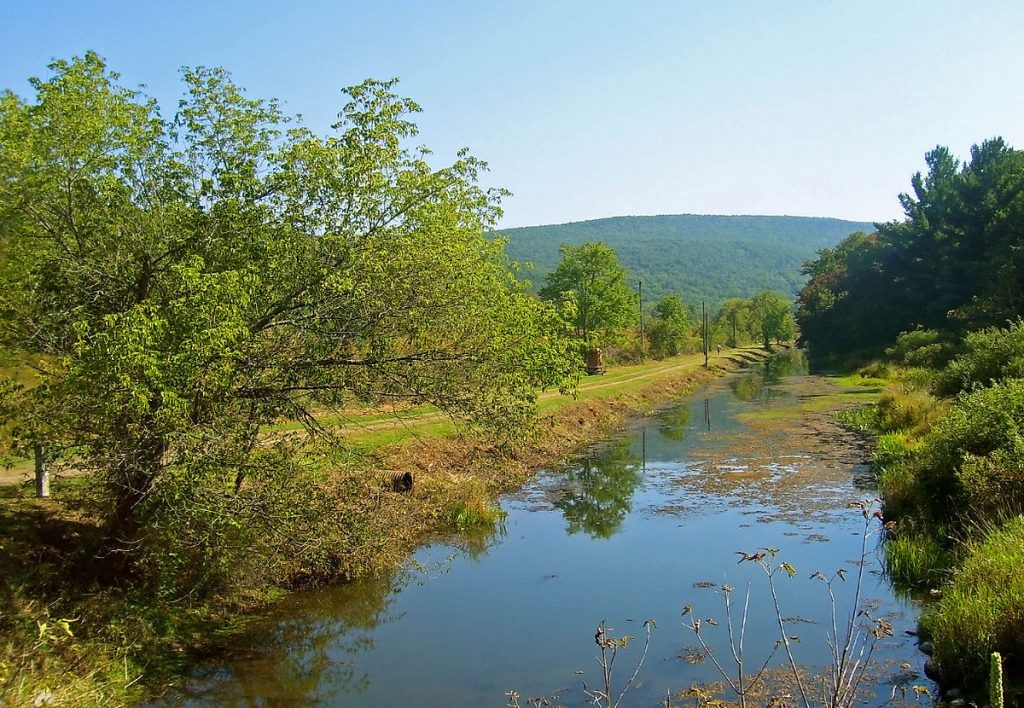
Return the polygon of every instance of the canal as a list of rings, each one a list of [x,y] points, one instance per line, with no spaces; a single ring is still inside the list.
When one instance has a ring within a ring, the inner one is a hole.
[[[771,693],[793,692],[778,623],[780,613],[807,687],[830,665],[833,606],[827,585],[812,573],[832,579],[840,638],[859,588],[863,625],[882,618],[893,634],[879,639],[863,681],[866,705],[880,705],[920,684],[933,688],[921,674],[923,661],[914,641],[917,607],[895,594],[883,572],[877,523],[848,504],[874,497],[863,442],[836,423],[832,409],[856,404],[856,395],[840,396],[832,381],[808,374],[801,353],[793,352],[713,383],[685,402],[638,421],[565,464],[538,475],[519,492],[501,500],[507,517],[493,533],[424,545],[396,575],[292,595],[225,653],[196,667],[188,683],[165,698],[160,705],[504,706],[508,703],[573,706],[593,703],[584,690],[604,690],[594,631],[603,621],[610,636],[637,638],[619,651],[612,670],[613,699],[625,687],[645,650],[646,620],[654,620],[646,657],[621,706],[696,705],[698,694],[732,697],[692,629],[694,619],[701,620],[701,636],[727,671],[734,672],[722,586],[729,586],[737,637],[746,594],[749,589],[742,659],[747,675],[756,673],[776,648],[765,675],[774,682],[749,703],[763,706]],[[741,554],[767,553],[762,563],[791,565],[794,575],[778,570],[773,578],[779,597],[777,613],[765,569]]]

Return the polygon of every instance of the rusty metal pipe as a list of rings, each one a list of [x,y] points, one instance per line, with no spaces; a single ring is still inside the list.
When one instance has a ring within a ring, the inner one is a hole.
[[[393,492],[407,492],[412,490],[414,482],[413,472],[405,471],[388,470],[381,473],[381,478]]]

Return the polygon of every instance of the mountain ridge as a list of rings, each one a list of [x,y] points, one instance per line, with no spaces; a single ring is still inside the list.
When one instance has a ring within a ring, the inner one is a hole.
[[[648,216],[618,216],[567,223],[495,230],[494,235],[507,239],[506,252],[512,261],[534,265],[525,275],[535,289],[543,284],[544,276],[558,265],[561,245],[601,241],[614,248],[632,280],[644,282],[645,301],[653,303],[664,294],[679,293],[691,308],[703,300],[715,307],[729,297],[749,297],[766,288],[794,296],[804,282],[799,267],[821,249],[835,246],[842,238],[856,231],[875,231],[874,223],[822,217],[763,215],[723,215],[667,214]]]

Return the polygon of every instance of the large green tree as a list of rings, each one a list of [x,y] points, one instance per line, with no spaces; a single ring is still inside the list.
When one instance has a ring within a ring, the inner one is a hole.
[[[425,150],[406,147],[417,131],[410,118],[419,106],[393,93],[394,82],[369,81],[345,90],[348,99],[331,134],[320,137],[282,113],[276,102],[247,98],[223,69],[185,69],[185,95],[172,122],[163,117],[154,101],[121,85],[97,54],[54,63],[49,78],[31,80],[36,95],[28,101],[7,91],[0,100],[0,290],[0,345],[34,362],[40,385],[21,391],[14,411],[25,442],[40,435],[74,449],[74,463],[99,478],[98,508],[105,525],[108,557],[137,559],[156,543],[178,543],[176,552],[198,563],[248,525],[292,515],[275,491],[300,479],[308,441],[326,438],[314,415],[319,408],[389,401],[424,402],[496,429],[528,422],[538,387],[566,384],[578,367],[555,309],[528,297],[507,268],[501,245],[482,236],[498,217],[501,194],[476,185],[483,163],[463,152],[450,166],[433,168]],[[285,418],[306,422],[310,437],[267,439],[260,427]]]
[[[637,294],[628,286],[626,272],[619,263],[615,250],[603,243],[583,243],[576,247],[565,245],[561,248],[562,258],[556,269],[547,276],[545,285],[540,291],[541,298],[556,304],[572,323],[579,338],[588,344],[597,344],[620,335],[622,330],[637,321]]]
[[[772,339],[780,342],[793,338],[795,334],[795,326],[791,301],[780,293],[772,291],[763,291],[749,300],[750,321],[751,333],[756,333],[760,338],[764,347],[768,348]]]
[[[725,301],[716,316],[715,324],[718,331],[723,334],[729,346],[736,347],[747,341],[750,329],[750,302],[740,298],[730,298]]]
[[[680,296],[675,294],[663,296],[654,307],[655,320],[650,325],[651,352],[656,356],[673,356],[683,351],[691,336],[690,312],[685,306]]]

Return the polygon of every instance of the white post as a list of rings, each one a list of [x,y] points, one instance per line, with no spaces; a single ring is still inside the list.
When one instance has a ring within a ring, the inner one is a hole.
[[[40,443],[33,444],[35,460],[36,496],[40,498],[46,498],[50,496],[49,483],[49,464],[46,458],[47,451],[46,446]]]

